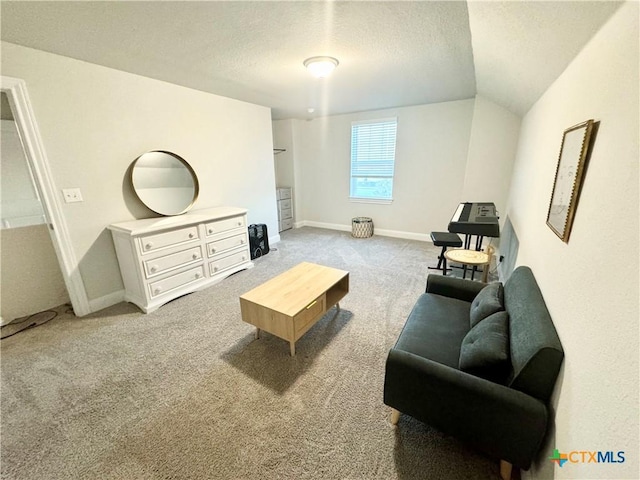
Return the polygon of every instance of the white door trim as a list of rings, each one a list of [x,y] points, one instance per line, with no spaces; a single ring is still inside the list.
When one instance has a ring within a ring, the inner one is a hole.
[[[50,170],[48,161],[31,105],[27,90],[25,80],[0,75],[0,90],[6,93],[11,107],[18,131],[24,147],[26,156],[30,164],[42,202],[49,227],[49,231],[61,271],[75,314],[81,316],[91,313],[90,307],[84,284],[80,274],[78,261],[75,254],[65,219],[62,213],[60,201]]]

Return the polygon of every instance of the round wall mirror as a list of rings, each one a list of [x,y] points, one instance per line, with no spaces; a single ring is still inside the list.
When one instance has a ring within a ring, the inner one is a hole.
[[[138,157],[133,163],[131,169],[131,181],[133,189],[139,199],[150,209],[156,213],[163,215],[177,215],[187,212],[195,202],[198,196],[199,186],[195,172],[189,164],[181,157],[173,153],[165,151],[150,151]]]

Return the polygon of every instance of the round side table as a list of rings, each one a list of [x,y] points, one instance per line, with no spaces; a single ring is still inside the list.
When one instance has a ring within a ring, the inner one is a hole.
[[[483,276],[482,281],[487,284],[488,277],[489,265],[491,258],[486,252],[466,249],[452,249],[445,251],[444,255],[450,261],[462,264],[464,268],[463,278],[466,278],[466,271],[468,266],[475,267],[480,266],[484,266],[483,271]],[[474,279],[475,268],[473,268],[471,279]]]

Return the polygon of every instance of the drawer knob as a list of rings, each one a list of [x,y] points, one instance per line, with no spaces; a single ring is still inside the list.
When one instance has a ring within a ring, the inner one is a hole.
[[[159,288],[154,289],[154,294],[156,294],[156,295],[162,292],[162,289],[158,287]]]
[[[218,271],[218,267],[216,266],[214,266],[213,269],[214,272]]]
[[[216,249],[212,247],[211,248],[211,252],[214,253],[216,252]]]
[[[197,254],[194,253],[192,256],[193,260],[195,260],[199,258]]]
[[[240,239],[240,244],[244,244],[245,242],[245,240],[244,239]]]
[[[196,272],[195,277],[197,279],[199,279],[201,277],[201,273],[200,272]]]
[[[189,238],[194,238],[194,234],[193,233],[189,233]]]
[[[211,234],[214,232],[213,229],[208,229],[208,233]]]
[[[242,224],[241,220],[240,222],[239,220],[237,224],[239,225],[237,226],[239,226],[243,225]]]
[[[152,273],[157,271],[157,266],[152,266],[150,269],[150,270]]]
[[[243,261],[246,260],[246,257],[243,255],[241,258]]]
[[[148,242],[145,246],[145,249],[149,250],[150,249],[151,249],[153,245],[152,242]]]

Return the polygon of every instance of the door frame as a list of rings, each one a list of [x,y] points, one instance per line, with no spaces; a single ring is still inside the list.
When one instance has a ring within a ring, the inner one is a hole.
[[[82,278],[79,269],[79,264],[73,248],[68,228],[62,210],[61,199],[57,192],[47,157],[27,91],[26,82],[20,79],[0,75],[0,90],[6,94],[13,114],[18,132],[42,202],[48,229],[74,312],[78,317],[91,313],[90,305]]]

